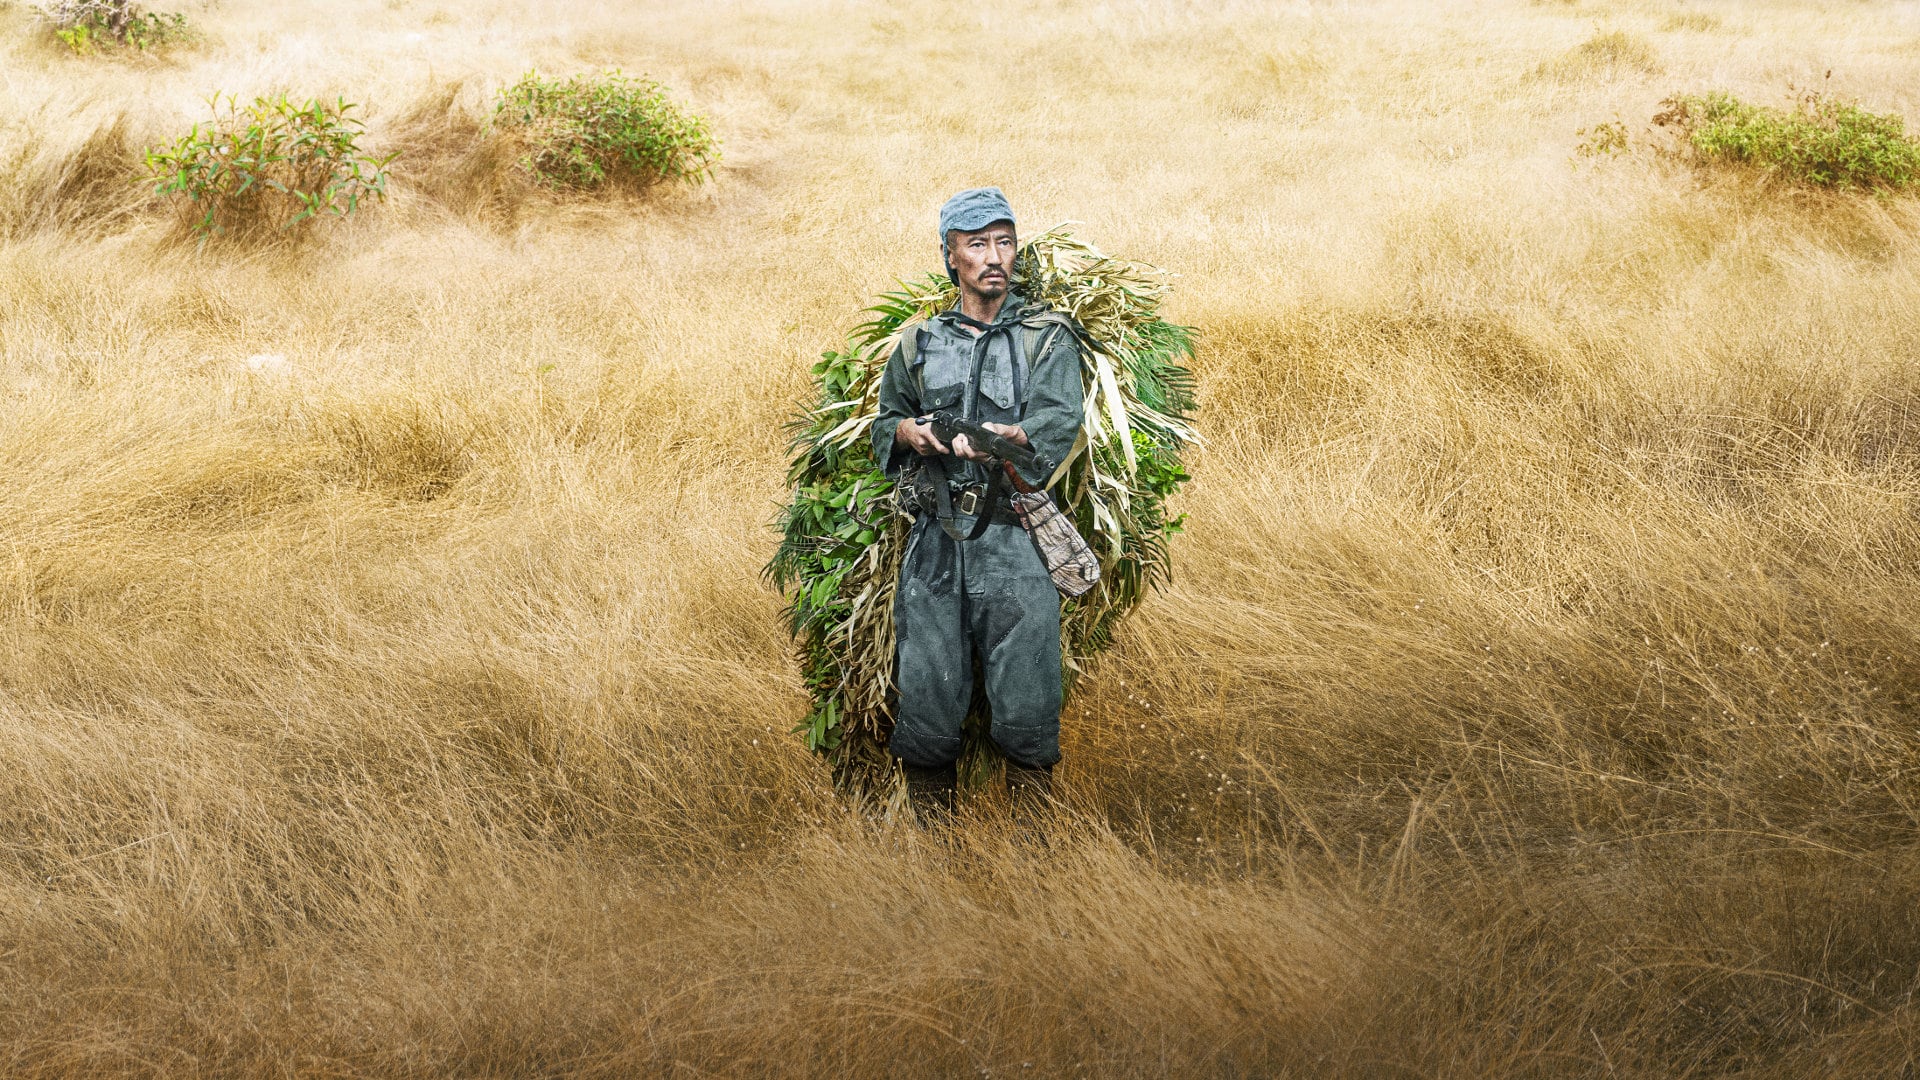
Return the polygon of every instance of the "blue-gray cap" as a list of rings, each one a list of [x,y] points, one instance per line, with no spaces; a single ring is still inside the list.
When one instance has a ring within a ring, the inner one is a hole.
[[[997,221],[1015,222],[1013,211],[1002,191],[996,187],[983,187],[965,190],[951,197],[941,208],[939,219],[939,235],[943,246],[950,231],[978,231]]]

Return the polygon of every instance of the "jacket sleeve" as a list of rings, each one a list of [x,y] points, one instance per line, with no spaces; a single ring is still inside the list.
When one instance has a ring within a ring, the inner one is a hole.
[[[1082,426],[1084,404],[1079,340],[1064,327],[1048,335],[1052,342],[1030,373],[1031,387],[1021,425],[1034,449],[1057,464],[1071,451]],[[1023,474],[1023,479],[1035,487],[1044,484],[1050,477]]]
[[[919,415],[916,387],[897,343],[890,355],[882,375],[878,393],[878,408],[871,432],[873,458],[890,479],[896,479],[911,451],[894,440],[899,420]]]

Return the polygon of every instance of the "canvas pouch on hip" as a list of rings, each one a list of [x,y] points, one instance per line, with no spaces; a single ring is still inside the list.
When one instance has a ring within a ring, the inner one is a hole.
[[[1025,530],[1031,539],[1058,591],[1069,599],[1087,592],[1099,579],[1099,565],[1096,557],[1067,516],[1063,514],[1046,490],[1012,494],[1010,500]]]

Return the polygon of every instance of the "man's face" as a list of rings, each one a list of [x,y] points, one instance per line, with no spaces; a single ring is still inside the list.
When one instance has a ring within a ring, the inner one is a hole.
[[[948,255],[962,289],[989,300],[1003,296],[1009,287],[1016,249],[1014,227],[1008,222],[997,222],[977,231],[951,231],[948,240]]]

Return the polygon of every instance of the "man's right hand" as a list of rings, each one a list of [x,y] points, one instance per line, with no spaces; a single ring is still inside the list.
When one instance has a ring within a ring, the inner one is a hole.
[[[906,446],[922,456],[928,456],[953,453],[952,449],[944,443],[935,435],[931,424],[918,422],[913,418],[904,418],[897,424],[895,436],[896,442]]]

